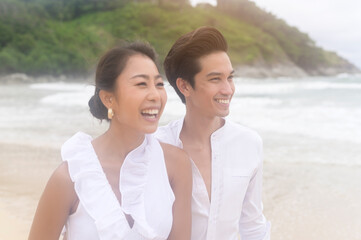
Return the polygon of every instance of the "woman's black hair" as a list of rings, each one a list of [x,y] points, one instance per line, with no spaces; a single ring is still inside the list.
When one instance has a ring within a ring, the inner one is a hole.
[[[157,66],[157,55],[153,47],[151,47],[149,43],[141,42],[134,42],[124,45],[115,47],[111,49],[102,56],[99,61],[97,66],[95,78],[95,93],[90,99],[88,103],[90,110],[91,114],[96,118],[102,120],[108,120],[107,114],[108,110],[102,102],[99,96],[100,90],[105,90],[111,92],[115,90],[116,80],[125,68],[127,62],[131,56],[139,54],[149,57]]]

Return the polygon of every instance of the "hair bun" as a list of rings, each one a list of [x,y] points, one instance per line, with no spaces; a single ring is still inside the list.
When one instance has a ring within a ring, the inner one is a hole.
[[[96,118],[100,120],[107,120],[107,109],[102,102],[100,98],[98,93],[95,93],[90,99],[88,103],[88,105],[90,109],[91,114]]]

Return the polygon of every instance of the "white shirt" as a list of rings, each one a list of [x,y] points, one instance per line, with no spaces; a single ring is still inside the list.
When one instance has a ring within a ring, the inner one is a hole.
[[[262,141],[259,135],[253,130],[226,120],[224,126],[214,132],[211,136],[212,173],[211,202],[210,202],[204,181],[196,165],[192,162],[193,183],[192,202],[192,240],[237,240],[240,235],[242,240],[270,240],[270,224],[266,219],[262,213],[263,209],[261,197],[262,187]],[[155,136],[161,141],[182,148],[183,146],[179,136],[183,126],[184,119],[180,119],[158,129]]]
[[[112,240],[116,239],[139,240],[163,240],[167,239],[172,227],[172,209],[175,198],[169,182],[162,149],[158,141],[151,135],[146,135],[142,144],[128,154],[125,159],[120,171],[119,187],[122,194],[121,207],[108,181],[91,143],[92,137],[83,133],[77,133],[62,146],[62,159],[68,162],[69,173],[79,200],[79,204],[75,213],[68,217],[66,225],[67,240]],[[132,215],[135,224],[130,228],[124,213]]]

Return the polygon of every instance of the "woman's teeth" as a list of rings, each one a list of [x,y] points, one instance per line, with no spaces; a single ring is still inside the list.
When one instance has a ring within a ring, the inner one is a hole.
[[[159,112],[159,110],[157,109],[146,109],[148,110],[144,110],[140,113],[144,116],[148,118],[156,118]]]
[[[157,109],[146,109],[148,110],[143,110],[142,113],[143,114],[155,115],[159,113],[159,110]]]

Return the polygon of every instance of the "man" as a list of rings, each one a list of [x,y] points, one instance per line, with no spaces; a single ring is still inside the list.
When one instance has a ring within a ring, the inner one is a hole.
[[[229,112],[229,107],[235,88],[233,81],[234,70],[227,54],[227,44],[222,34],[213,27],[202,27],[180,37],[173,45],[164,62],[165,73],[169,82],[173,87],[187,108],[185,117],[160,128],[157,133],[159,140],[182,148],[187,152],[192,160],[193,183],[192,204],[192,240],[231,240],[235,239],[250,240],[270,240],[270,224],[264,217],[261,197],[262,185],[262,141],[258,134],[250,129],[225,119]]]

